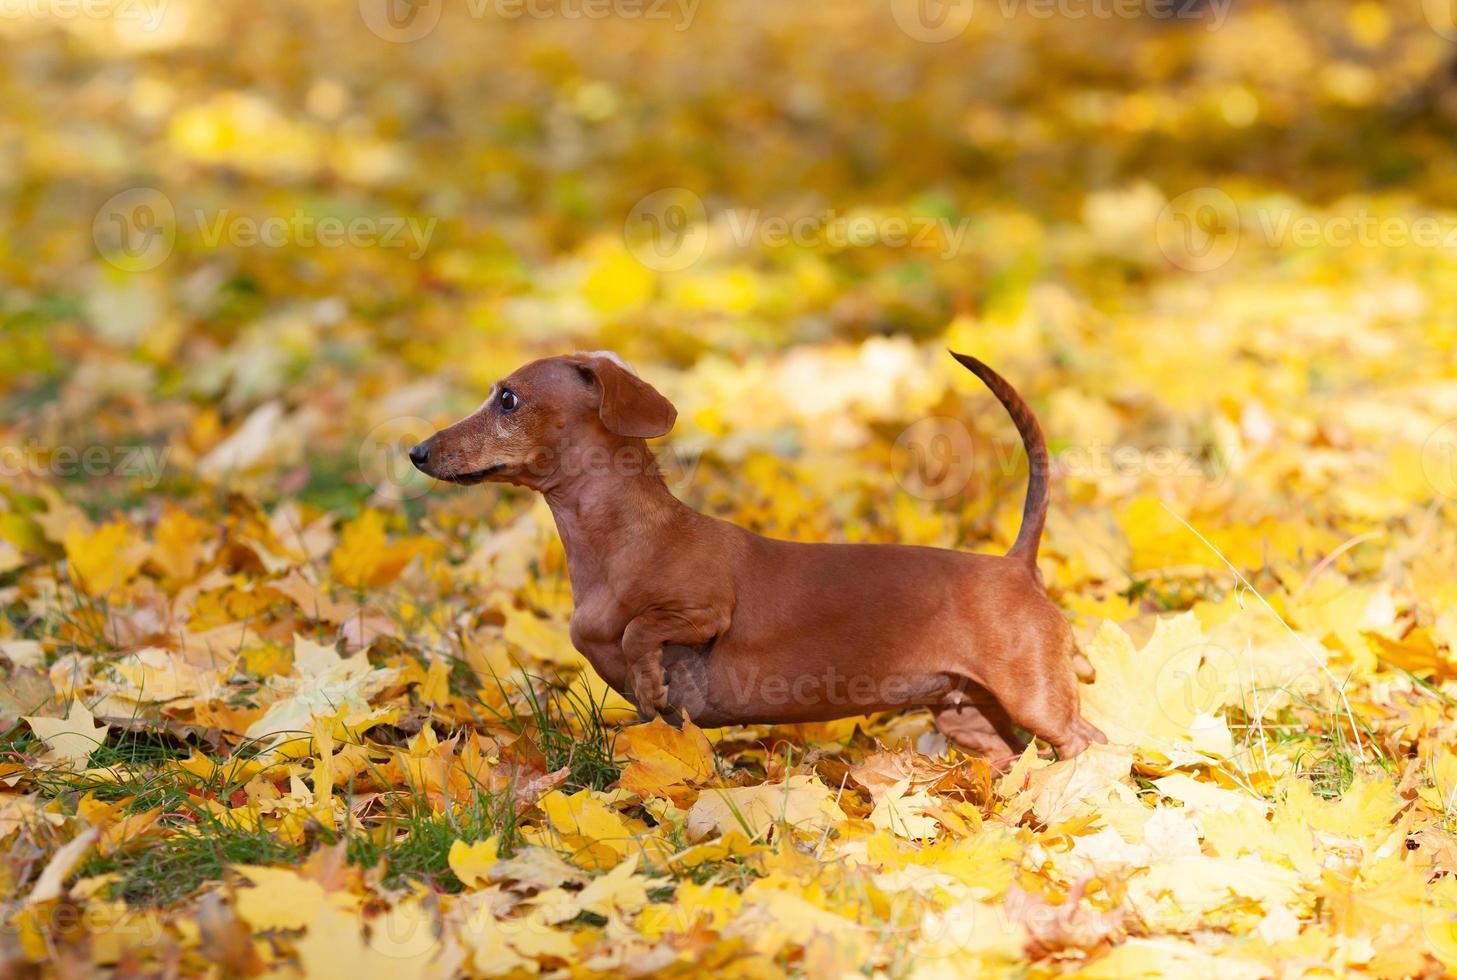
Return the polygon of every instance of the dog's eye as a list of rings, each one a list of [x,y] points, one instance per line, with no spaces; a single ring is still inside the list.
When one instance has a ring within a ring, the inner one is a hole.
[[[498,397],[498,403],[502,411],[506,413],[514,412],[518,407],[520,403],[518,396],[509,389],[503,389]]]

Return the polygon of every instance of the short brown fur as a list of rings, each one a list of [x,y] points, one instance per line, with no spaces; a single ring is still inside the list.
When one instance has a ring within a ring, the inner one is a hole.
[[[417,466],[432,477],[463,483],[499,480],[544,493],[566,549],[574,600],[571,639],[608,684],[631,700],[645,717],[685,713],[701,726],[819,721],[924,704],[948,738],[1002,766],[1025,747],[1017,728],[1039,735],[1067,758],[1105,736],[1079,715],[1076,675],[1091,676],[1064,617],[1046,596],[1035,558],[1047,508],[1048,453],[1033,412],[1007,382],[975,358],[952,354],[986,383],[1008,409],[1027,446],[1030,476],[1022,529],[1006,557],[890,544],[807,544],[771,539],[694,511],[671,495],[644,440],[667,434],[677,414],[670,403],[611,354],[550,357],[527,364],[496,386],[477,412],[432,436],[410,453]]]

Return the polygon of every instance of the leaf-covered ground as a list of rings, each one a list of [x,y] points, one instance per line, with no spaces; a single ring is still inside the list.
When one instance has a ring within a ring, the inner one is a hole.
[[[983,3],[945,40],[903,3],[646,5],[662,17],[448,4],[419,36],[370,0],[292,6],[171,0],[0,18],[0,834],[0,974],[384,977],[549,975],[1430,977],[1457,968],[1457,219],[1450,29],[1424,4],[1328,3],[1179,4],[1188,17],[1042,15]],[[678,427],[659,447],[672,488],[696,507],[772,535],[808,541],[900,541],[998,552],[1016,534],[1026,470],[1008,418],[943,349],[972,351],[1011,378],[1037,408],[1055,454],[1054,499],[1040,565],[1098,674],[1082,703],[1112,743],[1067,762],[1031,752],[1003,774],[946,746],[922,711],[772,729],[644,726],[571,647],[564,555],[544,504],[510,489],[429,487],[412,476],[401,448],[474,407],[489,384],[532,356],[615,348],[680,407]]]

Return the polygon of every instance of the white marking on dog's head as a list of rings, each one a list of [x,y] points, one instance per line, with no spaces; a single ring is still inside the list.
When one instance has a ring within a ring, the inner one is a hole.
[[[596,351],[582,352],[579,356],[594,358],[600,358],[608,360],[629,373],[636,376],[637,372],[619,355],[612,351],[604,350]]]

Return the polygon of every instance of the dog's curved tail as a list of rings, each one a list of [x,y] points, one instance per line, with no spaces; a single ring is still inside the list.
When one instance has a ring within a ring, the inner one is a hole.
[[[1034,413],[1013,386],[983,362],[968,355],[949,351],[955,359],[982,380],[1007,410],[1023,440],[1029,463],[1029,482],[1023,510],[1022,523],[1014,543],[1006,555],[1023,561],[1039,579],[1036,562],[1040,539],[1043,532],[1049,501],[1048,477],[1050,464],[1044,436]]]

